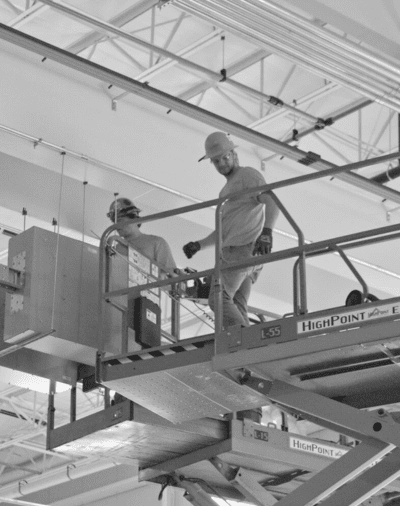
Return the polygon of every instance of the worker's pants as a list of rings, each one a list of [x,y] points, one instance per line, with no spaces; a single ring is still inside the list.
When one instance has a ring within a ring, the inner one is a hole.
[[[222,299],[223,327],[226,328],[230,326],[240,324],[246,327],[250,325],[247,312],[247,304],[250,294],[252,284],[256,281],[261,269],[260,265],[256,267],[250,267],[221,272],[222,290]],[[230,246],[222,248],[222,255],[221,268],[240,261],[253,257],[254,242],[243,246]],[[214,311],[215,307],[214,292],[214,278],[213,276],[209,297],[209,302],[210,308]]]

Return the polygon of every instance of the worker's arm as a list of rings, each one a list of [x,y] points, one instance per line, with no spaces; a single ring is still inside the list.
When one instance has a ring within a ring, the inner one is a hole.
[[[183,246],[183,250],[185,254],[189,259],[201,249],[205,249],[214,245],[216,241],[216,235],[215,231],[214,231],[204,238],[198,241],[192,241]]]
[[[273,240],[272,235],[273,229],[278,217],[279,213],[279,209],[277,205],[271,196],[267,193],[262,193],[257,197],[257,201],[265,205],[265,217],[264,226],[260,235],[257,239],[255,245],[253,253],[255,255],[263,255],[271,252]]]
[[[264,227],[267,228],[273,229],[279,215],[279,209],[277,205],[271,196],[267,193],[262,193],[257,197],[257,201],[265,205],[265,220]]]

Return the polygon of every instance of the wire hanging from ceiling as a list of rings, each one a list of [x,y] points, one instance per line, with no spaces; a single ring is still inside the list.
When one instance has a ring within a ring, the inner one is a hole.
[[[62,150],[61,155],[61,171],[60,184],[58,205],[57,222],[57,230],[55,257],[54,277],[53,296],[52,306],[51,321],[51,329],[54,329],[55,319],[56,289],[57,291],[57,277],[59,257],[60,230],[60,221],[62,205],[63,186],[64,180],[65,158],[66,152]]]

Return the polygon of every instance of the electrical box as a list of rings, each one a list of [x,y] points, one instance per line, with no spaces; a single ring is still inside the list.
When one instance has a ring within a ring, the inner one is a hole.
[[[135,332],[135,341],[140,344],[144,348],[161,346],[161,310],[159,305],[145,297],[138,297],[129,301],[129,325]]]
[[[24,287],[13,294],[7,294],[4,319],[4,339],[6,343],[15,344],[36,333],[47,332],[54,328],[54,333],[31,343],[27,347],[49,354],[92,365],[95,363],[96,351],[99,347],[99,249],[89,244],[36,227],[32,228],[10,239],[8,266],[23,271]],[[122,313],[106,306],[101,324],[105,337],[104,350],[112,354],[120,352],[119,343],[121,339]],[[120,270],[121,282],[119,288],[126,287],[127,266]]]

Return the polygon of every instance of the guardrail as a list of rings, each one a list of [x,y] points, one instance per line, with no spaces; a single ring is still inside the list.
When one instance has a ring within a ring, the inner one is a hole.
[[[343,250],[348,248],[364,246],[385,240],[396,239],[400,237],[400,225],[392,225],[313,243],[305,244],[304,236],[299,226],[279,199],[273,192],[274,190],[326,177],[372,165],[400,157],[400,151],[373,159],[355,163],[281,181],[231,194],[221,199],[215,199],[148,216],[133,219],[132,223],[138,224],[184,214],[206,208],[216,206],[215,228],[216,232],[215,259],[215,268],[188,274],[180,274],[168,279],[163,279],[142,285],[108,292],[105,285],[106,262],[105,253],[109,236],[117,227],[112,225],[106,229],[101,238],[100,247],[99,277],[100,281],[99,298],[99,353],[103,352],[104,342],[102,331],[102,320],[101,309],[105,299],[111,299],[122,295],[137,296],[143,291],[155,288],[165,288],[171,285],[208,276],[213,275],[216,300],[215,305],[215,335],[217,339],[222,330],[222,295],[221,272],[246,267],[259,265],[290,258],[296,258],[293,275],[293,313],[297,315],[307,313],[306,258],[335,251],[337,251],[361,284],[364,296],[368,294],[368,286],[346,256]],[[221,267],[222,233],[221,217],[223,206],[230,200],[247,196],[258,195],[262,193],[269,193],[283,214],[298,235],[298,246],[293,248],[252,258],[244,261],[232,264],[228,267]]]

